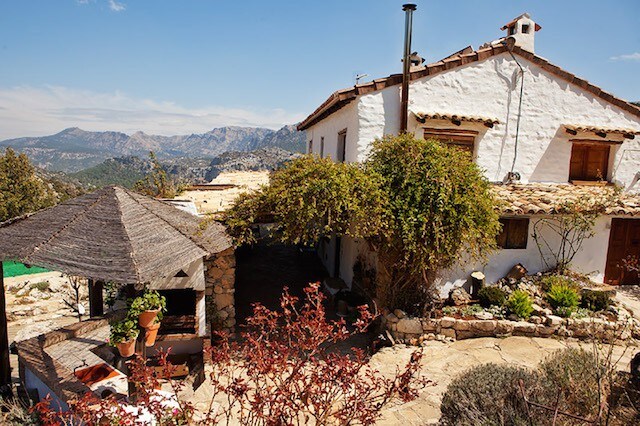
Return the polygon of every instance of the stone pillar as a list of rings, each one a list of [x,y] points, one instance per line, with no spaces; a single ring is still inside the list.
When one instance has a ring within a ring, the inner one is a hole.
[[[235,300],[234,296],[235,290],[235,253],[232,247],[205,260],[206,291],[205,296],[206,304],[207,328],[213,323],[215,327],[230,333],[234,332],[236,323],[235,316]]]

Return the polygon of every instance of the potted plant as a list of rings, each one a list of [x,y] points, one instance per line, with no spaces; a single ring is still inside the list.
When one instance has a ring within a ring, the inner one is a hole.
[[[156,317],[156,321],[154,322],[145,329],[145,345],[146,347],[150,347],[154,345],[155,343],[159,328],[160,328],[160,322]]]
[[[117,348],[121,356],[125,358],[132,356],[135,352],[135,343],[139,333],[136,323],[132,319],[126,318],[123,320],[111,323],[109,344]]]
[[[135,318],[137,315],[139,324],[143,328],[148,328],[157,321],[161,321],[163,313],[166,309],[166,298],[162,296],[156,291],[150,290],[152,291],[146,291],[140,296],[135,298],[130,305],[129,312],[130,317]]]

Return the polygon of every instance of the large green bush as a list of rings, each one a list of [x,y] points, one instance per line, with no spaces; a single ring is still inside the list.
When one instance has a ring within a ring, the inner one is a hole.
[[[279,240],[288,243],[315,244],[323,238],[343,235],[365,239],[378,254],[379,265],[376,296],[384,305],[414,310],[417,303],[425,302],[424,295],[435,279],[435,273],[458,262],[463,251],[470,260],[482,258],[496,247],[495,237],[500,227],[489,183],[478,166],[470,161],[467,153],[445,147],[438,141],[417,139],[412,135],[405,134],[395,137],[390,136],[374,141],[369,158],[364,164],[338,163],[313,156],[305,156],[295,160],[272,174],[270,184],[257,193],[242,197],[227,214],[225,220],[238,243],[255,241],[250,229],[259,217],[269,215],[279,226]]]
[[[505,303],[506,299],[506,292],[497,286],[484,286],[478,291],[478,295],[479,301],[481,306],[488,308],[492,306],[496,306],[500,307]]]
[[[528,370],[510,365],[499,365],[490,363],[474,367],[454,379],[448,386],[441,403],[441,424],[446,426],[507,425],[529,425],[527,411],[518,389],[518,381],[522,379],[530,395],[537,387],[535,374]]]
[[[528,293],[522,290],[515,290],[510,296],[507,301],[506,304],[507,309],[510,314],[513,314],[520,318],[528,319],[533,311],[533,304],[531,298]]]
[[[553,284],[548,292],[546,296],[547,300],[554,310],[557,313],[564,317],[569,317],[577,308],[580,301],[580,295],[575,289],[565,284]]]

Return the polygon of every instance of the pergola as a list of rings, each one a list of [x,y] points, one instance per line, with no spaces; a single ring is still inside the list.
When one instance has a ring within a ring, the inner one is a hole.
[[[50,208],[14,219],[0,224],[0,260],[13,260],[87,278],[89,283],[90,316],[102,316],[102,283],[111,281],[122,284],[151,283],[171,277],[191,262],[225,250],[231,247],[231,241],[224,226],[214,221],[206,222],[167,203],[147,197],[117,186],[111,186],[70,200]],[[0,278],[0,386],[7,385],[11,383],[4,283]],[[3,271],[0,262],[0,277]]]

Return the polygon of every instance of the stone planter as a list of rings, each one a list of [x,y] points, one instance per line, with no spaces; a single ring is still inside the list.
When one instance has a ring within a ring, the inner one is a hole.
[[[119,352],[120,356],[124,358],[128,358],[135,354],[135,347],[136,339],[131,339],[130,341],[122,342],[116,344],[116,346]]]
[[[155,321],[160,310],[156,309],[157,310],[148,310],[140,313],[138,317],[138,320],[140,327],[145,328],[145,329],[152,325]]]
[[[145,345],[146,347],[150,347],[154,345],[155,343],[159,328],[160,328],[160,323],[156,322],[148,326],[145,331]]]

